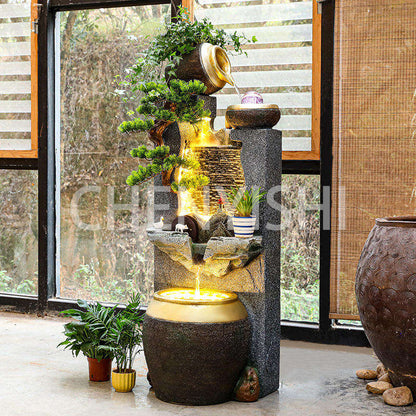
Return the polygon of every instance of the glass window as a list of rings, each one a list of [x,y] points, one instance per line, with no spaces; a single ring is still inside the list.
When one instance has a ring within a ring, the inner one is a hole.
[[[37,171],[11,170],[0,170],[0,292],[37,295],[38,248],[38,196]]]
[[[251,90],[258,90],[263,96],[264,102],[278,104],[282,112],[282,117],[276,128],[283,131],[283,151],[309,151],[313,148],[311,143],[312,103],[312,32],[313,0],[294,1],[280,0],[255,0],[241,1],[209,0],[196,0],[195,14],[197,19],[209,18],[216,27],[224,29],[227,33],[243,33],[249,38],[256,37],[258,42],[242,46],[246,54],[234,56],[230,53],[230,57],[234,79],[241,93],[245,93]],[[215,123],[215,128],[224,128],[225,109],[230,105],[239,103],[240,101],[235,89],[228,85],[217,94],[218,104],[218,113]]]
[[[139,291],[145,296],[145,304],[153,292],[153,248],[147,240],[146,229],[152,207],[152,184],[143,185],[139,188],[126,186],[126,179],[131,170],[137,168],[137,162],[128,155],[131,149],[147,142],[146,134],[121,134],[117,129],[120,123],[127,118],[127,111],[135,108],[138,103],[125,103],[115,92],[118,88],[117,75],[123,75],[125,69],[133,64],[139,52],[147,47],[152,38],[163,26],[164,20],[170,17],[170,5],[149,6],[65,12],[59,14],[61,35],[60,44],[60,136],[56,139],[60,147],[57,153],[57,162],[60,166],[59,186],[60,214],[58,237],[60,242],[58,296],[68,298],[81,298],[120,302],[125,301],[131,293]]]
[[[319,210],[320,196],[320,175],[282,175],[282,223],[281,246],[281,319],[319,322],[319,262],[320,240],[320,214]]]

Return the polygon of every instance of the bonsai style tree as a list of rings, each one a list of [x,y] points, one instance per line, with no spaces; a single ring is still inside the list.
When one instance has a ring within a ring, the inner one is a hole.
[[[211,22],[205,19],[200,22],[192,22],[185,8],[179,8],[178,15],[166,24],[166,32],[156,36],[147,51],[140,55],[134,65],[127,70],[128,74],[125,80],[121,81],[120,85],[129,88],[129,93],[125,100],[137,100],[139,93],[145,94],[140,100],[140,104],[136,111],[139,116],[133,120],[124,122],[118,127],[121,132],[127,132],[148,131],[149,137],[158,147],[152,152],[142,147],[131,151],[132,156],[149,160],[153,163],[146,166],[139,165],[137,171],[133,171],[126,181],[130,185],[135,185],[147,180],[162,172],[163,185],[170,185],[170,174],[174,168],[179,167],[188,169],[181,177],[180,183],[171,184],[172,189],[176,191],[181,187],[188,189],[194,189],[204,186],[209,183],[209,179],[203,175],[197,175],[193,172],[199,168],[198,162],[170,153],[170,149],[163,145],[163,132],[172,122],[190,122],[195,128],[202,118],[210,116],[210,112],[204,109],[204,101],[196,99],[198,95],[203,94],[206,90],[206,86],[198,80],[187,82],[175,79],[175,67],[183,57],[193,51],[199,43],[207,42],[222,47],[231,46],[235,52],[242,53],[241,45],[249,40],[244,36],[235,34],[227,34],[223,29],[215,29]],[[170,78],[168,84],[164,77],[165,71]],[[125,94],[126,90],[119,90],[120,94]]]

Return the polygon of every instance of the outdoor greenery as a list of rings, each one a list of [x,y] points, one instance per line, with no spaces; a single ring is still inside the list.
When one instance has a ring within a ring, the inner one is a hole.
[[[319,175],[282,175],[282,214],[281,253],[281,294],[282,319],[306,321],[318,321],[319,313],[319,248],[320,218],[319,210],[320,196]]]
[[[235,209],[235,216],[242,217],[250,217],[254,208],[261,202],[265,199],[265,192],[263,192],[259,189],[253,188],[249,189],[233,188],[227,195],[229,200],[232,204]]]

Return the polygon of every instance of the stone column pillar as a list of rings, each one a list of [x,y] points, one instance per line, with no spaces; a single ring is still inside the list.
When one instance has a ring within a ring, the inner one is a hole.
[[[252,335],[251,358],[253,365],[258,369],[261,382],[261,393],[262,397],[278,389],[279,385],[280,329],[280,194],[282,163],[281,159],[282,145],[282,136],[280,131],[269,129],[243,129],[231,131],[231,140],[242,142],[241,159],[247,187],[254,186],[259,187],[268,192],[268,201],[260,205],[259,213],[259,226],[258,233],[263,236],[264,256],[263,277],[264,283],[263,290],[256,293],[239,293],[240,298],[249,312],[252,325]]]

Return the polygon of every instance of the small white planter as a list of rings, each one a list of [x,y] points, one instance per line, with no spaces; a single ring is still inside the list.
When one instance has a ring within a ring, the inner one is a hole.
[[[242,238],[249,238],[253,237],[256,221],[256,216],[251,215],[253,216],[247,217],[241,217],[233,216],[232,218],[235,237]]]

